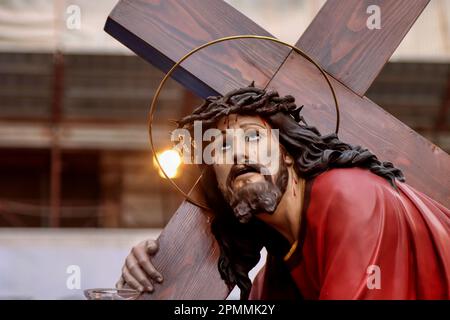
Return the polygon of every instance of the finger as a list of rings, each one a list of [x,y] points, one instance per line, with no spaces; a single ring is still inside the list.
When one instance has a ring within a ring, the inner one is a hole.
[[[122,276],[121,276],[116,284],[116,288],[119,289],[123,289],[124,283],[125,282]]]
[[[132,276],[138,281],[140,285],[144,287],[147,291],[152,292],[153,292],[154,288],[151,282],[147,277],[147,276],[141,268],[138,262],[135,257],[130,255],[126,260],[126,264],[127,268]]]
[[[158,242],[154,240],[147,240],[146,243],[146,249],[148,254],[152,255],[156,254],[159,248]]]
[[[143,292],[143,286],[141,286],[137,280],[133,277],[126,266],[124,266],[122,270],[122,274],[124,279],[129,286],[134,289],[140,291],[138,292]]]
[[[149,257],[147,253],[140,251],[142,250],[135,250],[137,251],[133,252],[135,258],[139,264],[151,278],[151,279],[155,280],[160,283],[163,281],[163,277],[160,272],[158,272],[151,262]]]

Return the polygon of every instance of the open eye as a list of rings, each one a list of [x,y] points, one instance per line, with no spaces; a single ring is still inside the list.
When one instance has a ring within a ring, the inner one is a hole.
[[[258,131],[256,130],[250,130],[245,133],[245,142],[254,142],[259,140],[260,139],[260,135]]]
[[[223,151],[227,151],[231,149],[231,144],[226,140],[228,139],[224,139],[221,149]]]

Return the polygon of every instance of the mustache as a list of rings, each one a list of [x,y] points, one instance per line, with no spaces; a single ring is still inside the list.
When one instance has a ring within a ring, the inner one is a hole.
[[[232,184],[237,176],[247,172],[252,172],[261,173],[261,170],[265,167],[261,165],[254,163],[247,163],[243,164],[237,164],[233,165],[227,178],[226,186],[230,189],[232,188]]]

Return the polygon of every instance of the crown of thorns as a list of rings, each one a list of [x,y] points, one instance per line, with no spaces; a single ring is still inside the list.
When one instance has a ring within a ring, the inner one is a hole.
[[[206,98],[204,102],[189,115],[184,117],[176,122],[179,128],[188,128],[192,127],[195,121],[201,121],[204,126],[213,126],[220,118],[233,114],[269,116],[281,112],[290,115],[298,123],[302,122],[307,125],[301,113],[303,106],[298,107],[295,103],[295,98],[290,95],[280,97],[277,91],[273,90],[265,90],[254,86],[254,81],[250,86],[234,90],[223,96],[213,96]]]

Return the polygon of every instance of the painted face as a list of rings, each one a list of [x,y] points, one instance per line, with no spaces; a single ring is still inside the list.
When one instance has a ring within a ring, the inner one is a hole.
[[[232,208],[237,218],[244,223],[249,221],[252,216],[259,213],[273,213],[286,189],[288,177],[288,172],[276,133],[262,118],[256,116],[230,115],[219,120],[217,126],[222,133],[221,139],[217,139],[212,143],[221,144],[214,147],[220,153],[215,155],[216,159],[221,159],[221,161],[216,161],[213,165],[219,189]]]

